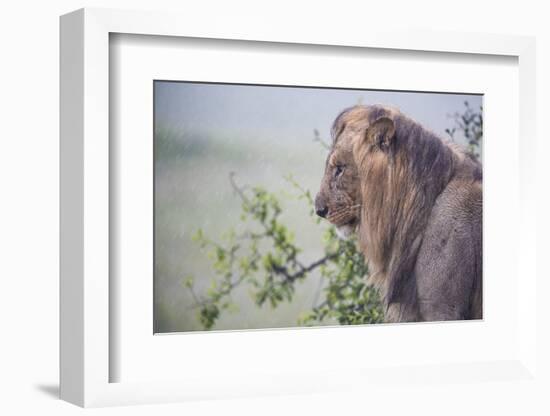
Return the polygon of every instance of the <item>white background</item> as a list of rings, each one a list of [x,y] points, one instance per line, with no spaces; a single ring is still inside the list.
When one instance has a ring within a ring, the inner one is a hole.
[[[396,25],[446,30],[537,35],[538,109],[539,146],[537,150],[540,188],[539,213],[549,212],[547,161],[542,154],[550,151],[544,127],[545,115],[549,114],[550,32],[546,29],[548,13],[543,8],[544,2],[524,1],[511,3],[470,1],[452,2],[435,1],[349,2],[341,0],[324,5],[319,2],[247,2],[234,0],[230,2],[134,1],[48,1],[4,3],[0,13],[2,51],[0,96],[2,128],[0,162],[3,199],[0,205],[2,278],[3,283],[1,309],[3,335],[0,363],[2,378],[0,408],[5,414],[26,414],[39,411],[43,414],[72,414],[83,410],[57,400],[58,362],[58,15],[85,6],[176,10],[195,14],[208,25],[208,13],[222,14],[239,24],[239,19],[257,18],[281,21],[281,31],[287,24],[324,25],[329,32],[348,25]],[[550,386],[537,392],[525,385],[503,383],[472,385],[459,383],[401,390],[388,385],[386,392],[374,397],[343,392],[321,395],[189,403],[185,404],[92,410],[101,414],[257,414],[299,414],[370,413],[397,414],[401,413],[482,414],[548,414],[548,404],[542,409]],[[539,221],[539,250],[548,252],[548,244],[540,236],[548,232],[548,220]],[[422,408],[410,409],[411,395],[427,397]],[[541,332],[542,348],[549,350],[549,331]],[[539,308],[547,323],[549,307],[542,303]],[[548,359],[539,353],[540,365],[548,371]],[[537,290],[550,293],[547,281]],[[547,266],[539,259],[547,275]]]

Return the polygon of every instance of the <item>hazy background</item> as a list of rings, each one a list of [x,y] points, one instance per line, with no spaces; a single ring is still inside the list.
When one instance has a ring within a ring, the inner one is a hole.
[[[306,248],[303,259],[316,259],[322,254],[321,229],[309,220],[307,206],[303,203],[285,199],[284,189],[288,187],[283,177],[291,173],[299,184],[315,193],[323,173],[326,151],[314,138],[313,130],[317,129],[324,140],[329,141],[329,133],[333,120],[343,109],[356,104],[382,104],[395,106],[442,137],[450,138],[444,130],[455,125],[451,115],[464,110],[465,100],[476,110],[481,105],[482,97],[477,95],[423,93],[213,84],[155,81],[155,107],[155,332],[173,332],[202,329],[197,320],[192,298],[182,283],[186,275],[194,275],[198,294],[207,289],[214,275],[210,259],[190,238],[200,227],[210,239],[219,240],[221,234],[231,227],[240,230],[240,203],[229,185],[228,174],[235,171],[237,181],[243,185],[259,185],[281,194],[284,204],[283,219],[295,233],[298,245]],[[239,305],[236,312],[223,314],[213,329],[236,329],[295,326],[300,313],[311,309],[319,284],[318,276],[314,275],[298,285],[293,301],[272,309],[268,306],[257,308],[246,289],[236,289],[232,299]],[[455,141],[461,142],[463,138],[456,136]]]

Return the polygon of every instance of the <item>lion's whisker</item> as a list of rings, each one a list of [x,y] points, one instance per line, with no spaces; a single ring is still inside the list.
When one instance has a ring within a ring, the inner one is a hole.
[[[333,222],[337,222],[351,213],[357,210],[361,207],[361,204],[354,204],[356,205],[351,205],[342,207],[340,208],[335,211],[331,212],[327,218],[328,219]]]
[[[332,214],[330,215],[334,215],[339,214],[344,212],[348,212],[353,209],[355,209],[355,206],[344,206],[330,213]]]
[[[332,211],[330,212],[330,216],[332,216],[340,214],[348,211],[349,209],[346,207],[338,209],[334,211]]]
[[[330,217],[336,216],[341,214],[347,212],[347,210],[341,210],[343,209],[336,211],[330,213],[329,216]]]
[[[342,212],[336,215],[333,215],[328,217],[330,221],[334,222],[338,222],[338,220],[339,220],[346,217],[348,213],[349,212]]]
[[[338,212],[340,213],[335,213],[328,216],[327,219],[332,220],[337,219],[335,218],[340,218],[346,215],[348,213],[344,212]]]

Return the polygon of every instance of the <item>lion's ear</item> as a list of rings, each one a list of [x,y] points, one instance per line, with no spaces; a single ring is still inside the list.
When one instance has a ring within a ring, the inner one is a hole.
[[[366,137],[367,143],[374,145],[378,147],[382,150],[387,150],[391,142],[395,135],[395,127],[394,122],[390,119],[386,117],[381,117],[368,127],[366,133]]]

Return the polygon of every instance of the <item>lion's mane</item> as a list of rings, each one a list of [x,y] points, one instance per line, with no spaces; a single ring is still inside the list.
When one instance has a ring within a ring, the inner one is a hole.
[[[413,272],[420,247],[436,200],[454,177],[463,173],[466,167],[473,180],[481,181],[481,166],[472,156],[452,144],[444,141],[418,123],[394,109],[381,106],[356,106],[341,113],[335,121],[332,129],[334,141],[338,140],[339,133],[347,126],[355,126],[360,132],[376,121],[384,117],[392,120],[395,127],[395,133],[385,152],[375,151],[362,141],[354,142],[354,157],[360,180],[361,208],[361,217],[358,233],[359,244],[374,270],[371,281],[381,289],[386,306],[394,305],[387,310],[388,320],[398,321],[417,314],[415,276]]]

